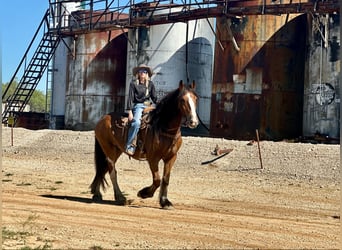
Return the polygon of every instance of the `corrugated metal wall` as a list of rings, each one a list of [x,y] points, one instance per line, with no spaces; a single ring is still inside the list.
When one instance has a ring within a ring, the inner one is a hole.
[[[271,139],[292,138],[302,134],[302,114],[306,43],[306,35],[307,24],[305,15],[297,17],[293,15],[289,16],[263,16],[259,15],[233,19],[230,24],[225,17],[217,20],[218,41],[220,41],[221,45],[216,44],[214,74],[212,99],[210,135],[215,136],[238,139],[254,139],[257,128],[262,139]]]

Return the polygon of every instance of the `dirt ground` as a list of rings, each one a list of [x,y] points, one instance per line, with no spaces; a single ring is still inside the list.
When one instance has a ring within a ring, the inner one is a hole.
[[[125,155],[120,156],[117,166],[119,185],[132,204],[125,206],[113,205],[113,191],[110,185],[104,195],[104,202],[100,204],[92,202],[89,186],[94,176],[93,154],[94,146],[94,136],[92,131],[84,132],[61,130],[41,130],[33,131],[20,128],[13,128],[13,146],[11,146],[11,129],[2,127],[2,249],[153,249],[338,249],[340,245],[340,187],[339,183],[340,161],[340,145],[261,141],[260,150],[263,169],[261,167],[257,142],[249,146],[247,141],[242,141],[194,137],[183,137],[183,143],[171,175],[169,190],[169,198],[175,207],[170,210],[159,209],[157,192],[153,198],[143,200],[136,196],[138,191],[152,182],[147,162],[131,160]],[[200,163],[216,158],[211,153],[217,144],[220,148],[233,149],[231,153],[209,164]]]

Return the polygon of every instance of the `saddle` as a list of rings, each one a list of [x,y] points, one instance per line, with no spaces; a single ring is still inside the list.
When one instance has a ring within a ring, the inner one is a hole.
[[[146,154],[144,144],[147,132],[147,130],[150,124],[151,120],[150,112],[155,108],[151,106],[144,109],[141,120],[141,125],[138,133],[137,136],[133,142],[133,143],[136,147],[136,153],[138,154],[139,158],[146,158]],[[112,114],[112,129],[113,133],[118,134],[120,133],[125,142],[127,140],[128,130],[130,126],[130,123],[128,119],[128,113],[124,113],[120,115],[115,117],[114,118]]]

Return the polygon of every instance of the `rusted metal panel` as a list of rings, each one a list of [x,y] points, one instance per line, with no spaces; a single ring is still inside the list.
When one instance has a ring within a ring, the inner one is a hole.
[[[339,77],[340,71],[340,61],[339,57],[340,49],[340,14],[330,14],[332,15],[318,16],[314,19],[310,16],[309,23],[312,23],[312,28],[309,33],[308,43],[311,45],[308,48],[308,67],[305,81],[304,98],[304,105],[303,134],[307,137],[315,135],[323,135],[330,138],[340,138],[340,81]],[[320,33],[322,31],[326,32]]]
[[[105,23],[110,23],[114,21],[118,21],[127,19],[130,16],[127,14],[118,12],[106,11],[108,12],[100,11],[83,10],[79,10],[71,13],[72,18],[71,20],[70,31],[71,33],[73,29],[77,29],[81,27],[85,27],[88,26],[89,30],[89,31],[94,32],[93,27]],[[87,33],[83,31],[81,34]],[[105,29],[101,31],[106,31],[106,29]],[[65,32],[67,33],[66,29]]]
[[[275,6],[273,5],[286,4],[298,4],[310,2],[309,0],[232,0],[228,1],[228,6],[231,7],[240,7],[257,6],[261,6],[265,5],[267,7],[268,5]]]
[[[65,127],[68,129],[81,130],[92,130],[102,115],[114,111],[124,111],[125,85],[127,40],[122,31],[113,31],[111,32],[104,32],[84,34],[77,37],[74,44],[75,48],[75,55],[69,59],[68,76],[66,91]]]
[[[251,16],[240,19],[233,20],[231,26],[231,37],[227,24],[224,20],[218,20],[219,39],[222,38],[221,42],[224,47],[224,51],[216,45],[213,87],[210,132],[212,136],[240,139],[255,139],[255,129],[259,129],[261,139],[279,139],[300,136],[302,129],[302,111],[305,56],[305,37],[302,32],[306,30],[306,16],[296,17],[292,16],[286,24],[285,17],[267,16]],[[236,45],[232,44],[235,37]]]
[[[18,127],[22,127],[28,129],[34,130],[45,129],[49,128],[49,120],[47,119],[47,115],[46,113],[32,112],[21,112],[15,114],[17,120],[15,126]]]

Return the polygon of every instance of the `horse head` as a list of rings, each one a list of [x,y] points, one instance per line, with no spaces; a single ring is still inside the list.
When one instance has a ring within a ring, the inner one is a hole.
[[[196,110],[198,97],[196,93],[195,92],[195,81],[192,82],[188,87],[184,84],[182,80],[181,80],[179,84],[179,88],[181,95],[180,94],[179,108],[183,117],[183,126],[185,126],[193,129],[197,127],[199,123],[199,121]]]

